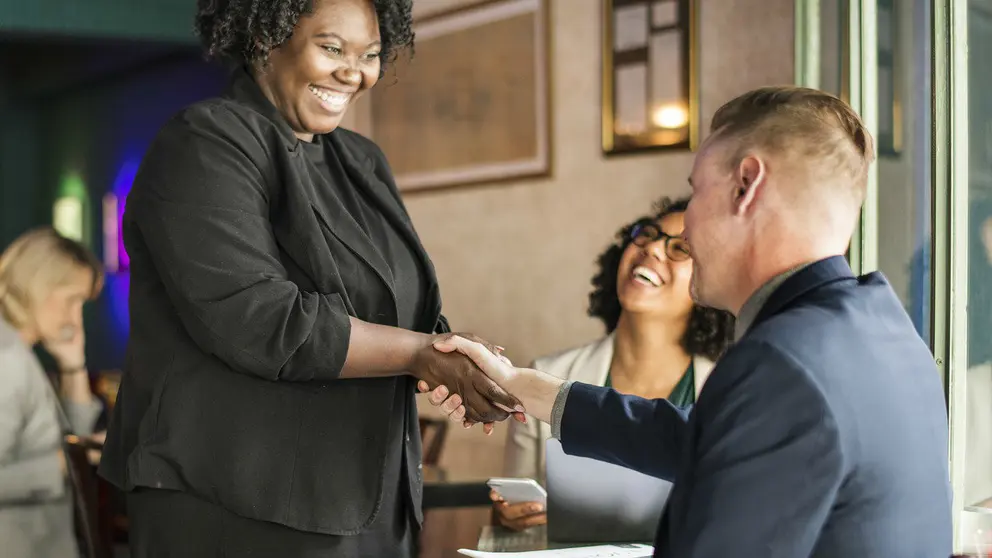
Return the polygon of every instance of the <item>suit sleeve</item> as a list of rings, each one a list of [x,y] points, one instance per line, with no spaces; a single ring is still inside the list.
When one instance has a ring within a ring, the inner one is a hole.
[[[136,224],[136,234],[125,236],[130,253],[134,244],[144,245],[140,252],[148,257],[186,331],[201,350],[225,362],[234,371],[268,380],[291,381],[327,380],[337,378],[346,358],[350,334],[349,316],[341,295],[301,291],[287,276],[270,224],[267,181],[275,180],[268,154],[252,132],[230,110],[214,106],[172,121],[160,134],[143,163],[127,203],[127,219]]]
[[[672,534],[673,555],[695,558],[715,558],[733,555],[779,558],[811,555],[843,478],[844,463],[837,426],[821,392],[799,365],[772,347],[759,345],[733,361],[745,364],[732,369],[721,365],[717,376],[710,379],[696,410],[698,437],[695,447],[695,466],[687,479],[686,510],[681,515],[681,528]]]
[[[653,400],[620,394],[616,390],[576,382],[570,385],[560,424],[561,442],[566,453],[616,464],[661,479],[674,480],[680,453],[683,448],[689,409],[680,408],[663,399]]]

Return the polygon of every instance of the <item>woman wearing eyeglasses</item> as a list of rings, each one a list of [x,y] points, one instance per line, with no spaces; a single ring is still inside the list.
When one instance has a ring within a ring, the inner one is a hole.
[[[694,404],[715,359],[721,355],[732,339],[734,319],[730,314],[694,305],[689,289],[693,265],[686,242],[681,237],[688,199],[671,200],[664,198],[656,204],[653,213],[625,226],[618,232],[616,242],[598,257],[599,270],[592,281],[594,289],[590,296],[589,314],[603,321],[608,335],[590,344],[561,353],[538,359],[531,367],[570,380],[613,388],[620,392],[650,398],[666,398],[681,407]],[[534,478],[543,481],[545,440],[551,437],[550,426],[535,420],[524,423],[513,422],[509,427],[505,466],[505,476]],[[494,518],[505,527],[518,530],[546,523],[545,509],[537,502],[507,504],[493,491]],[[444,399],[445,392],[439,388],[430,395],[431,402],[449,414],[461,404],[456,395]]]

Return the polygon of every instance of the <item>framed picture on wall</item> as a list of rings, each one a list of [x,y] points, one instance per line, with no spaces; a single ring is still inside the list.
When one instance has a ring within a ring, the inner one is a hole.
[[[695,42],[695,0],[603,0],[602,59],[602,149],[607,155],[657,149],[694,149],[698,135],[698,102]]]
[[[401,191],[411,191],[549,175],[550,167],[549,111],[550,73],[546,0],[495,0],[426,18],[415,23],[416,53],[412,60],[398,59],[371,93],[372,136],[387,155]]]

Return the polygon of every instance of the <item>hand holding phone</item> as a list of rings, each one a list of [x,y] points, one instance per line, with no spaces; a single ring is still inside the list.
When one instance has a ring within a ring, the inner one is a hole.
[[[510,505],[514,504],[528,502],[537,502],[543,505],[546,505],[547,494],[545,490],[538,482],[533,479],[525,478],[493,478],[488,481],[487,485],[498,493],[503,500]]]

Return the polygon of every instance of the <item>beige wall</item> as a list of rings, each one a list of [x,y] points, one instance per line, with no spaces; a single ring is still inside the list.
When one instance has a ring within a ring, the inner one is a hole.
[[[600,148],[600,0],[550,0],[553,60],[552,145],[554,166],[552,178],[407,195],[405,201],[439,273],[446,313],[456,330],[471,331],[504,345],[511,359],[523,364],[540,355],[590,341],[603,334],[601,326],[584,314],[594,260],[621,224],[646,212],[656,197],[687,194],[686,178],[691,168],[692,153],[678,152],[604,158]],[[756,86],[793,82],[793,0],[699,0],[701,90],[703,125],[723,102]],[[488,440],[478,432],[454,432],[444,457],[450,466],[481,477],[500,473],[504,427]],[[418,0],[417,13],[423,15],[452,7],[460,0]],[[369,130],[367,107],[358,107],[348,123],[364,134]]]

